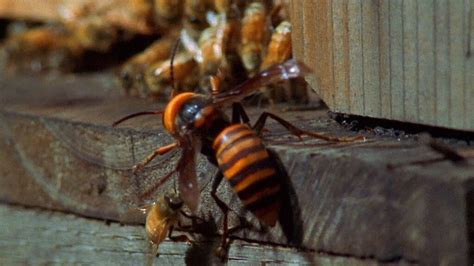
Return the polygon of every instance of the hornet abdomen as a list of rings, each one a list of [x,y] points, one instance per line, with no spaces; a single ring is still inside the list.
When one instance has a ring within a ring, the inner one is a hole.
[[[229,182],[247,209],[253,213],[263,222],[271,226],[275,225],[277,220],[280,206],[280,188],[281,183],[278,174],[278,170],[277,163],[270,157],[269,153],[263,144],[260,137],[251,129],[246,124],[236,124],[226,128],[218,135],[214,141],[213,148],[216,154],[218,165],[224,176]]]

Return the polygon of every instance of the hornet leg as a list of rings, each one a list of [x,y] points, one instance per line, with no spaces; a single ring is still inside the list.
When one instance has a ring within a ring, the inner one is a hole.
[[[223,220],[223,232],[220,246],[218,248],[216,251],[216,255],[220,258],[223,259],[225,258],[228,246],[227,238],[229,233],[228,222],[228,213],[230,209],[217,195],[217,190],[223,178],[223,174],[220,170],[216,175],[213,182],[212,186],[211,195],[215,201],[219,208],[220,208],[224,215]]]
[[[241,103],[235,102],[232,105],[232,123],[240,123],[241,121],[246,124],[249,125],[249,122],[250,120],[244,108]]]
[[[152,153],[148,156],[141,162],[133,167],[133,173],[135,174],[143,170],[144,167],[153,160],[153,159],[159,155],[163,155],[178,147],[178,143],[173,143],[166,146],[160,147],[158,148]]]
[[[323,133],[311,131],[304,130],[297,127],[280,117],[274,114],[268,112],[264,112],[259,118],[253,127],[259,136],[260,135],[264,127],[267,118],[269,117],[273,119],[279,123],[284,127],[292,134],[296,136],[302,141],[302,135],[307,135],[316,138],[332,142],[350,142],[358,140],[363,140],[364,138],[363,136],[347,137],[338,137],[326,135]]]

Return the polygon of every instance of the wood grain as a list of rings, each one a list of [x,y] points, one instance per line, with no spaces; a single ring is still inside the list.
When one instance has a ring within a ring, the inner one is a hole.
[[[302,143],[274,123],[269,123],[264,140],[280,159],[288,175],[285,179],[284,207],[278,225],[263,234],[250,230],[241,231],[239,236],[248,240],[264,242],[273,245],[290,245],[325,254],[362,260],[368,258],[378,263],[467,264],[472,239],[466,234],[474,225],[466,216],[473,206],[474,199],[467,196],[473,189],[474,165],[460,166],[444,160],[443,156],[409,138],[399,141],[394,139],[370,137],[368,142],[348,143],[327,143],[323,141],[307,139]],[[137,196],[156,180],[173,168],[179,152],[159,159],[139,175],[132,175],[130,167],[156,147],[169,143],[171,139],[163,130],[155,117],[145,117],[131,121],[119,128],[111,128],[111,122],[134,111],[160,109],[162,105],[143,100],[126,98],[120,95],[114,82],[106,75],[84,75],[51,78],[21,77],[0,79],[0,200],[5,203],[45,208],[97,219],[130,222],[129,211],[144,204]],[[328,134],[353,135],[327,119],[326,110],[300,112],[280,112],[282,116],[304,128],[322,131]],[[202,188],[200,216],[210,217],[220,226],[221,213],[209,195],[209,183],[216,170],[204,158],[200,158],[197,171]],[[217,192],[236,212],[246,217],[258,230],[259,225],[251,214],[245,211],[228,184],[224,183]],[[155,193],[157,197],[172,188],[174,182],[170,182]],[[263,110],[249,109],[252,122]],[[431,163],[415,164],[419,160],[435,160]],[[237,224],[236,216],[232,213],[231,224]]]
[[[223,264],[212,254],[218,240],[215,236],[206,240],[197,238],[195,243],[173,242],[167,239],[159,246],[160,257],[154,258],[148,253],[147,240],[142,226],[124,226],[114,222],[110,223],[61,213],[56,213],[38,209],[27,209],[15,206],[0,205],[0,225],[8,230],[0,230],[0,261],[1,265],[36,264],[82,264],[133,265],[146,265],[151,262],[155,265],[219,265]],[[304,252],[289,248],[254,244],[235,240],[229,252],[228,265],[240,265],[244,262],[250,265],[265,263],[275,265],[299,265],[303,264],[322,265],[381,265],[374,260],[333,256],[311,252]],[[175,232],[176,236],[185,232]]]
[[[291,6],[293,14],[308,13],[303,22],[299,18],[293,21],[295,29],[302,28],[293,34],[295,56],[301,59],[314,69],[315,76],[307,80],[311,85],[333,111],[382,118],[474,131],[474,118],[472,111],[474,84],[470,78],[473,74],[471,50],[472,46],[472,18],[473,2],[464,0],[406,1],[402,0],[384,1],[334,1],[316,0],[294,0]]]

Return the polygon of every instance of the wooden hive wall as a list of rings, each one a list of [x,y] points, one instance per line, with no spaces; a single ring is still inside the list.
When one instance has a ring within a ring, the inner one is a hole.
[[[428,0],[424,1],[394,0],[371,1],[367,0],[292,0],[291,5],[291,18],[294,26],[293,35],[295,56],[308,64],[314,70],[315,76],[308,78],[309,83],[324,100],[333,111],[373,117],[390,119],[474,131],[474,0]]]

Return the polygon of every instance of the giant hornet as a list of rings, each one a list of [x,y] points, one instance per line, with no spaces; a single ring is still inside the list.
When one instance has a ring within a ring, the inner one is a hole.
[[[300,129],[277,115],[265,111],[259,118],[254,126],[250,126],[248,117],[239,101],[259,88],[274,83],[305,76],[309,72],[308,68],[293,59],[280,64],[272,66],[237,86],[226,91],[220,92],[218,77],[213,78],[213,90],[220,93],[208,96],[192,92],[185,92],[174,95],[163,111],[153,111],[141,112],[129,115],[115,122],[115,126],[131,118],[142,115],[162,115],[164,128],[175,138],[176,142],[158,148],[143,161],[134,167],[134,172],[139,171],[157,156],[165,154],[177,148],[182,148],[182,156],[174,170],[162,178],[152,187],[143,193],[150,196],[158,187],[169,179],[174,172],[178,173],[178,190],[183,201],[193,213],[197,210],[200,194],[198,188],[195,165],[197,152],[201,152],[210,162],[219,168],[217,175],[213,181],[211,195],[224,214],[222,240],[218,254],[223,255],[228,246],[227,238],[229,231],[227,227],[227,223],[229,208],[217,195],[217,189],[224,177],[228,180],[246,208],[252,212],[260,221],[267,225],[272,226],[276,224],[281,203],[280,198],[281,185],[276,162],[270,155],[261,138],[261,134],[267,118],[272,118],[283,126],[292,134],[300,138],[303,134],[328,141],[355,141],[361,137],[335,137],[316,132]],[[222,106],[232,103],[233,109],[232,120],[224,114]]]

